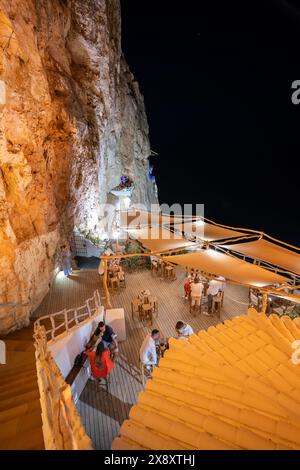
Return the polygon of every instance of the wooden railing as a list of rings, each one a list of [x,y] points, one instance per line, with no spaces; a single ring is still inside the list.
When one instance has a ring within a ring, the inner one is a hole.
[[[47,340],[55,341],[63,334],[78,326],[81,323],[94,316],[99,310],[101,305],[101,301],[99,292],[97,289],[91,298],[88,299],[83,306],[70,309],[65,309],[55,313],[41,317],[36,320],[35,325],[44,326]]]
[[[43,431],[44,441],[46,450],[92,450],[92,444],[83,427],[80,416],[76,408],[73,398],[70,386],[67,385],[48,348],[48,343],[56,341],[63,335],[77,328],[82,323],[87,320],[91,319],[100,312],[101,302],[99,292],[95,291],[92,298],[88,299],[82,307],[66,310],[39,318],[34,324],[34,332],[36,363],[42,413]],[[46,330],[44,323],[50,325],[50,329]],[[57,334],[59,329],[64,329],[61,333]]]

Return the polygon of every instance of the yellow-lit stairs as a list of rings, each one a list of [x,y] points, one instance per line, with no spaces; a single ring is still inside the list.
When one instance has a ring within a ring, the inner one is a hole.
[[[0,365],[0,450],[39,450],[44,449],[44,444],[42,430],[41,408],[39,398],[40,397],[38,388],[33,335],[33,324],[27,328],[20,330],[0,339],[4,340],[6,347],[6,365]]]

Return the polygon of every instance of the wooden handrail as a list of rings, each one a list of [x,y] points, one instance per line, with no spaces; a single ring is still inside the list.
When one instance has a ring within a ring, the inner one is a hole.
[[[82,306],[74,308],[61,310],[52,314],[46,315],[41,317],[36,320],[35,325],[42,326],[42,322],[49,320],[52,328],[45,330],[46,337],[50,336],[53,342],[71,328],[69,326],[74,320],[76,325],[80,324],[83,318],[87,319],[92,317],[101,305],[101,299],[99,291],[95,290],[92,297],[88,298]],[[56,317],[63,317],[63,321],[56,325],[55,322]],[[57,337],[55,333],[62,328],[64,326],[64,330]],[[84,309],[83,313],[79,312]]]

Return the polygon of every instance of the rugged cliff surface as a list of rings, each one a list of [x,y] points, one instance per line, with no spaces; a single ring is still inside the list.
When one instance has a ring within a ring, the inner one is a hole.
[[[23,305],[0,307],[0,332],[6,332],[27,323],[30,314],[41,301],[49,287],[59,243],[76,227],[84,233],[96,234],[99,221],[99,204],[107,202],[109,191],[119,183],[122,173],[134,180],[133,201],[148,204],[157,202],[154,186],[147,179],[148,159],[150,152],[147,122],[142,95],[121,53],[121,24],[119,0],[0,0],[0,79],[6,84],[6,104],[0,104],[0,304],[14,303]]]

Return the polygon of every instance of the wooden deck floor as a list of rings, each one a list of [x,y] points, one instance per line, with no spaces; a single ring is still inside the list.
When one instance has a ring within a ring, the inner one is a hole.
[[[111,375],[111,381],[108,394],[93,381],[89,381],[82,394],[78,403],[78,407],[87,431],[91,437],[95,449],[110,449],[112,440],[118,435],[120,424],[127,418],[130,408],[137,400],[138,393],[142,390],[142,386],[139,369],[138,352],[144,337],[153,328],[159,328],[165,337],[174,336],[174,325],[179,320],[183,320],[189,323],[196,332],[218,323],[218,319],[198,314],[194,316],[190,314],[188,304],[183,301],[183,282],[184,274],[178,270],[176,281],[170,282],[153,276],[148,270],[138,272],[126,275],[126,289],[122,288],[116,293],[112,293],[111,298],[114,307],[121,307],[125,308],[127,341],[120,343],[120,353],[116,367]],[[93,270],[77,271],[68,279],[60,275],[56,279],[49,293],[35,314],[37,316],[53,313],[65,307],[79,306],[90,296],[96,288],[100,288],[98,272]],[[137,297],[138,293],[146,288],[158,298],[159,307],[158,316],[154,321],[153,327],[143,324],[136,319],[132,320],[130,309],[131,300]],[[228,285],[226,289],[222,314],[222,320],[247,312],[248,289]]]

